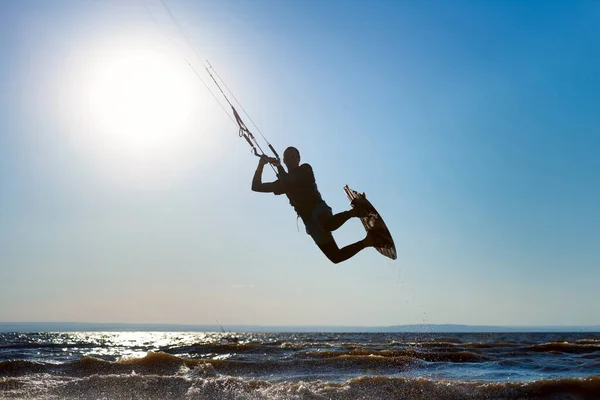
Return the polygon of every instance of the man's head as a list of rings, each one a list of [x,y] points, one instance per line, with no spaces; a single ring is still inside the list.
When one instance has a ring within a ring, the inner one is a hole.
[[[300,154],[298,150],[294,147],[289,146],[284,152],[283,155],[283,161],[289,170],[298,167],[300,164]]]

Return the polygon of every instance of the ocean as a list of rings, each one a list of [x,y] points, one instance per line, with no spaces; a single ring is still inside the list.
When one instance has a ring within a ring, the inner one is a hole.
[[[600,333],[269,333],[134,332],[40,332],[36,333],[0,333],[0,399],[312,399],[428,399],[600,399]]]

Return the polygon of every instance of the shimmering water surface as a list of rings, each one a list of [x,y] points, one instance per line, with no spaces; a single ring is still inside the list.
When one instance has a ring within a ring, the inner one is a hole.
[[[100,332],[58,333],[0,333],[0,398],[191,398],[271,399],[288,398],[314,399],[379,398],[407,399],[576,398],[600,399],[600,333],[480,333],[474,334],[340,333],[264,333]]]

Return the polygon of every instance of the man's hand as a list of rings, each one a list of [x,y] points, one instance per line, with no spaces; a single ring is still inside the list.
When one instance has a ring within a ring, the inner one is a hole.
[[[259,165],[263,166],[269,163],[277,167],[281,166],[280,162],[278,159],[271,157],[269,157],[263,154],[260,158],[259,161]]]
[[[269,163],[269,157],[268,157],[264,154],[260,156],[259,161],[259,166],[263,166]]]
[[[276,167],[280,167],[281,165],[280,161],[276,158],[269,158],[269,163]]]

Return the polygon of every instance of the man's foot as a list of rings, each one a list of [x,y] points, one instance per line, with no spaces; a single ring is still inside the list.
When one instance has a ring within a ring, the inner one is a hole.
[[[385,234],[385,230],[381,229],[375,229],[368,232],[366,237],[364,240],[365,246],[369,247],[390,248],[392,247],[392,242],[390,238]]]
[[[353,212],[354,216],[361,218],[367,217],[370,215],[372,207],[366,200],[367,199],[360,197],[359,197],[352,199],[351,204],[353,208]]]

